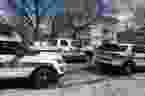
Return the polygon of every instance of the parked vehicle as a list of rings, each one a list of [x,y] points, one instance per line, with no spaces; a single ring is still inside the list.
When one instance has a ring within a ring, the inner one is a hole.
[[[112,67],[118,67],[122,69],[120,70],[126,73],[132,73],[134,70],[136,63],[136,61],[135,63],[133,59],[132,56],[133,58],[132,49],[133,47],[132,46],[134,45],[130,44],[115,44],[107,43],[109,44],[104,44],[98,48],[97,47],[96,54],[96,59],[95,64],[101,63],[102,64],[107,64],[110,66],[105,70],[109,70],[107,71],[112,72]]]
[[[0,65],[1,63],[0,70],[0,78],[28,78],[31,82],[32,80],[32,84],[35,88],[39,88],[43,87],[46,88],[48,87],[47,83],[49,82],[47,81],[56,81],[62,76],[63,76],[66,69],[65,65],[67,64],[63,61],[62,55],[59,53],[55,52],[56,50],[49,52],[49,50],[41,47],[39,50],[39,48],[35,48],[34,50],[34,46],[30,46],[29,51],[28,53],[22,43],[22,38],[15,32],[0,32]],[[42,48],[43,50],[40,49]]]
[[[134,62],[136,62],[136,67],[140,67],[145,65],[144,62],[145,62],[144,57],[145,59],[145,38],[144,38],[145,36],[144,27],[140,27],[135,30],[134,31],[136,32],[129,31],[121,32],[117,32],[116,37],[116,41],[117,39],[118,44],[126,43],[127,44],[133,45],[133,46],[129,48],[132,49],[133,59]],[[130,36],[129,38],[127,37]]]

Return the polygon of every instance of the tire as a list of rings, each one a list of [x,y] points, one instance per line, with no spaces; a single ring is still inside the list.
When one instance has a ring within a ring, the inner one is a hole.
[[[124,63],[123,68],[123,72],[126,74],[130,75],[134,72],[135,68],[135,62],[131,61],[128,61]]]
[[[30,78],[33,88],[39,89],[42,88],[48,88],[48,84],[53,81],[54,82],[56,82],[58,78],[57,77],[57,73],[53,70],[52,69],[47,67],[42,67],[44,68],[39,68],[33,71],[32,74]]]

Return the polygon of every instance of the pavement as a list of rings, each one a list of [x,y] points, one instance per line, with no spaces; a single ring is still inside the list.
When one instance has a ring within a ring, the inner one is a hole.
[[[16,88],[6,89],[7,90],[3,89],[0,92],[4,95],[0,95],[1,96],[23,96],[24,93],[27,96],[40,96],[41,93],[41,96],[59,96],[61,95],[56,94],[60,92],[60,94],[64,94],[66,96],[72,96],[67,94],[71,94],[73,95],[78,94],[78,96],[80,96],[81,92],[77,90],[76,91],[76,92],[73,91],[77,88],[78,88],[82,87],[84,90],[88,90],[86,89],[89,88],[90,85],[95,86],[92,84],[97,83],[99,84],[95,85],[97,87],[103,86],[106,83],[105,80],[104,76],[92,74],[93,73],[88,72],[85,70],[80,70],[82,69],[88,66],[89,65],[79,64],[70,64],[68,67],[69,71],[65,73],[64,77],[60,78],[59,83],[60,85],[61,83],[61,86],[57,86],[57,84],[50,84],[48,85],[48,89],[34,90],[36,89],[26,89],[20,88],[14,89]],[[11,83],[13,83],[12,80]],[[21,81],[20,79],[19,81]],[[61,89],[61,93],[60,91]],[[83,93],[83,90],[82,91]],[[49,94],[51,95],[48,95]]]
[[[93,85],[84,85],[78,86],[67,88],[48,89],[38,90],[24,90],[20,89],[16,90],[9,90],[3,91],[1,96],[24,96],[24,93],[27,96],[40,96],[41,93],[41,96],[82,96],[80,95],[87,96],[98,96],[99,93],[99,96],[144,96],[145,94],[145,81],[143,80],[132,80],[128,79],[122,80],[116,79],[114,80],[106,81],[106,83],[100,82],[101,83],[96,83]]]
[[[129,79],[125,78],[127,79],[115,79],[109,80],[111,81],[107,83],[111,86],[108,87],[108,89],[110,89],[115,96],[144,96],[145,94],[145,78],[144,80],[142,79],[143,80],[138,79],[134,80],[136,79],[132,79],[128,78]]]
[[[123,76],[117,75],[119,76],[113,76],[103,75],[98,72],[94,66],[95,65],[91,65],[90,64],[89,69],[87,63],[86,65],[82,64],[72,64],[74,65],[69,65],[70,69],[59,81],[59,82],[61,85],[62,86],[57,86],[54,84],[50,84],[48,85],[48,89],[42,89],[38,90],[34,89],[21,89],[23,88],[13,89],[1,90],[0,93],[1,94],[0,96],[24,96],[24,94],[27,96],[40,96],[41,93],[41,96],[82,96],[80,95],[87,96],[97,96],[99,93],[99,96],[140,96],[144,96],[145,92],[144,90],[145,88],[145,79],[144,77],[145,73],[138,73],[133,75],[129,77],[125,75]]]

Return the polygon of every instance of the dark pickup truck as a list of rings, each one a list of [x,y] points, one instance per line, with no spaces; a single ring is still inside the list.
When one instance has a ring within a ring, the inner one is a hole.
[[[110,72],[112,71],[112,67],[117,67],[121,68],[124,72],[131,73],[133,71],[134,71],[135,62],[133,61],[132,56],[131,48],[132,44],[105,44],[96,49],[96,57],[95,64],[104,64],[110,66],[106,69],[110,71]]]

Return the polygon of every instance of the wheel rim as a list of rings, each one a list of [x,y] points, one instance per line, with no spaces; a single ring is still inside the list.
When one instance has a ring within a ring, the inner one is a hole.
[[[41,72],[39,73],[40,79],[41,80],[47,80],[48,78],[48,73],[46,72]]]
[[[125,68],[125,70],[127,73],[131,73],[132,71],[132,65],[133,64],[129,63],[128,64]]]
[[[40,70],[35,74],[35,76],[34,76],[33,80],[35,80],[33,81],[35,85],[34,85],[36,88],[48,88],[48,82],[49,80],[48,79],[49,79],[49,73],[50,73],[50,70],[47,69],[42,69]],[[35,81],[35,82],[34,81]]]
[[[37,75],[39,76],[36,78],[39,78],[39,80],[48,80],[49,79],[49,75],[51,71],[47,69],[41,69],[40,72],[39,70]]]

